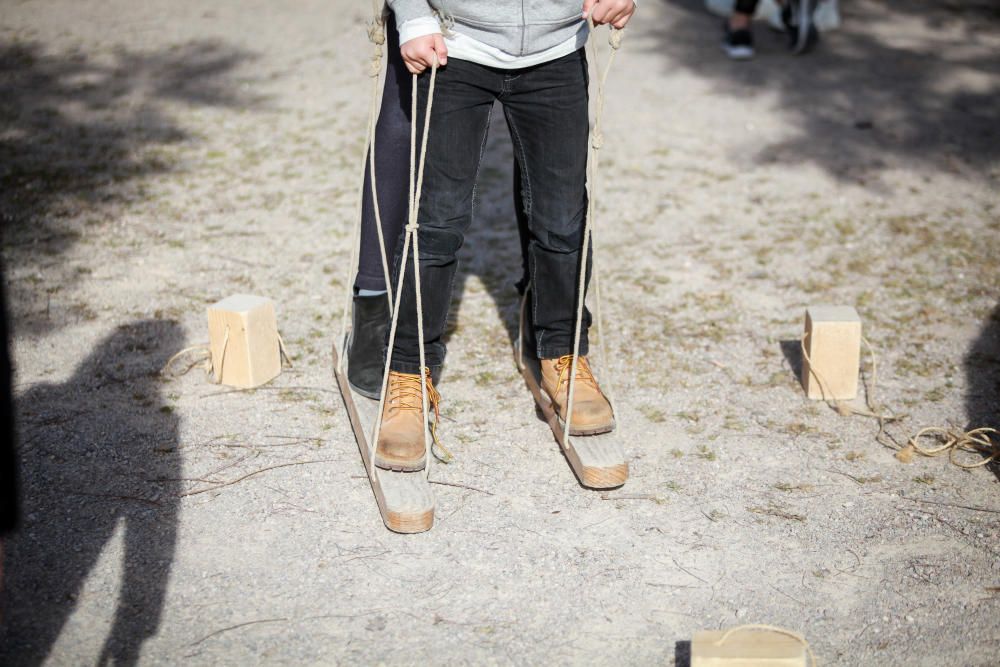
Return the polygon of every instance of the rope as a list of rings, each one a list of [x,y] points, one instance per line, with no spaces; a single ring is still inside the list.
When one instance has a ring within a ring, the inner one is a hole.
[[[188,347],[181,350],[169,358],[160,371],[161,375],[172,378],[185,374],[194,368],[200,368],[210,375],[212,369],[210,348],[208,343]],[[178,373],[173,373],[171,369],[175,361],[186,355],[196,351],[206,354],[207,358],[191,363],[182,371]]]
[[[985,427],[978,428],[967,431],[955,431],[942,427],[931,426],[922,429],[908,440],[908,444],[895,455],[903,462],[909,462],[914,452],[926,457],[935,457],[947,454],[951,463],[964,469],[972,469],[985,466],[996,460],[1000,460],[1000,437],[995,442],[989,434],[999,434],[996,429]],[[963,452],[982,453],[986,458],[971,464],[961,462],[956,459],[956,453]],[[932,448],[924,448],[919,444],[920,438],[936,437],[944,443]]]
[[[345,345],[352,302],[353,291],[351,286],[357,273],[359,264],[364,187],[365,161],[368,163],[371,194],[384,278],[390,308],[393,302],[390,274],[382,225],[375,173],[375,141],[378,113],[381,98],[379,85],[382,68],[383,51],[386,39],[385,28],[386,8],[383,0],[372,0],[373,18],[368,27],[368,37],[373,46],[369,74],[372,84],[366,134],[366,145],[361,157],[360,179],[352,235],[352,252],[347,268],[345,299],[342,311],[340,341]],[[343,373],[346,354],[339,354],[338,359],[338,370]]]
[[[203,343],[185,348],[172,355],[164,365],[160,372],[163,376],[171,378],[183,375],[195,368],[199,368],[205,371],[212,383],[220,385],[230,337],[230,329],[227,325],[223,340],[219,366],[215,370],[213,366],[210,343]],[[172,367],[177,360],[193,352],[200,352],[206,355],[206,358],[191,363],[182,371],[178,373],[171,372]],[[276,332],[279,345],[279,353],[282,359],[282,365],[287,363],[288,367],[294,367],[280,332]]]
[[[605,97],[605,84],[616,54],[621,45],[623,34],[622,30],[610,28],[609,42],[611,49],[606,66],[601,70],[593,39],[588,39],[592,58],[599,74],[596,85],[597,98],[595,108],[594,124],[588,154],[587,178],[589,190],[577,291],[578,295],[572,358],[573,372],[570,374],[562,446],[568,449],[575,395],[576,381],[585,297],[587,260],[590,249],[597,192],[598,162],[598,152],[603,145],[602,122]],[[607,367],[607,357],[600,310],[599,281],[595,261],[593,271],[596,293],[598,300],[596,311],[598,334],[602,365]],[[592,18],[588,17],[587,22],[592,38],[596,30]]]
[[[816,379],[820,389],[823,400],[841,416],[849,416],[853,414],[877,419],[881,422],[902,420],[903,416],[899,416],[879,413],[874,403],[874,395],[877,384],[877,364],[876,357],[873,347],[865,337],[860,338],[869,351],[871,367],[871,386],[865,385],[866,390],[865,397],[867,409],[858,408],[841,399],[826,398],[833,395],[829,389],[829,385],[815,367],[806,349],[806,344],[809,334],[805,332],[800,341],[800,346],[803,357],[809,364],[809,371]]]
[[[419,263],[419,229],[418,218],[420,199],[422,189],[430,122],[437,74],[439,64],[436,55],[431,68],[428,95],[418,162],[416,143],[417,119],[418,75],[412,75],[410,159],[409,196],[409,216],[405,231],[401,267],[399,273],[392,312],[387,352],[377,415],[369,445],[374,449],[381,430],[383,412],[386,398],[390,368],[397,329],[402,290],[406,270],[405,263],[412,241],[420,368],[425,370],[420,373],[422,410],[426,420],[429,408],[423,324],[423,315]],[[425,477],[429,476],[429,457],[433,456],[444,462],[451,461],[451,454],[437,441],[436,424],[431,430],[431,438],[445,453],[443,457],[438,456],[425,427],[424,432],[425,454]],[[374,474],[374,456],[372,454],[369,474]]]
[[[876,406],[874,397],[877,384],[877,358],[873,347],[866,337],[861,338],[869,353],[871,365],[871,384],[866,383],[866,409],[857,408],[842,400],[827,398],[829,386],[813,364],[805,348],[808,332],[799,340],[804,359],[809,363],[809,371],[816,378],[825,402],[841,416],[857,415],[876,419],[879,423],[879,432],[875,437],[879,443],[896,450],[896,458],[905,463],[911,462],[914,454],[931,458],[947,454],[951,463],[964,469],[972,469],[985,466],[1000,459],[1000,438],[996,429],[988,427],[975,428],[967,431],[938,426],[925,427],[909,438],[903,447],[895,442],[887,442],[879,437],[885,432],[885,424],[903,420],[907,415],[893,415],[880,412]],[[959,452],[978,453],[984,455],[984,459],[971,464],[958,461],[955,456]],[[938,447],[927,448],[919,445],[922,438],[937,438],[941,443]]]
[[[369,38],[375,46],[372,58],[370,75],[372,79],[374,88],[370,103],[368,145],[367,154],[370,173],[369,178],[376,230],[382,264],[384,281],[389,306],[392,306],[392,290],[379,201],[377,193],[375,160],[376,156],[375,146],[377,127],[377,110],[381,106],[378,100],[378,84],[382,69],[383,46],[386,38],[384,23],[384,14],[375,13],[375,18],[369,28]],[[374,4],[379,4],[378,0],[374,0]]]
[[[807,640],[800,634],[780,627],[762,624],[748,624],[729,629],[718,639],[713,643],[717,646],[721,646],[734,634],[750,630],[756,630],[769,631],[785,635],[794,639],[801,643],[808,655],[810,660],[810,664],[814,667],[817,665],[816,658]]]

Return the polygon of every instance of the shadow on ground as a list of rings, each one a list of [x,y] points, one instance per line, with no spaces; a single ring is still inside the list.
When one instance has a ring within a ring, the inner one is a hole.
[[[141,321],[119,327],[99,344],[65,384],[39,384],[22,394],[17,402],[21,438],[23,526],[8,545],[4,602],[5,626],[0,633],[0,664],[38,664],[44,661],[77,606],[105,605],[117,598],[117,608],[107,610],[107,618],[114,617],[98,663],[134,664],[143,642],[158,629],[175,549],[182,458],[178,455],[178,420],[162,397],[159,370],[185,339],[180,325],[169,321]],[[118,582],[97,580],[84,584],[101,555],[122,573]],[[122,533],[122,552],[105,551],[115,534]]]
[[[0,217],[9,269],[46,264],[86,235],[99,232],[102,225],[115,218],[115,205],[145,196],[137,181],[176,167],[170,153],[154,150],[194,139],[174,117],[178,109],[203,106],[252,107],[264,101],[243,91],[233,73],[242,64],[255,59],[256,55],[213,41],[201,41],[160,51],[136,52],[122,49],[107,57],[91,56],[84,52],[50,53],[39,43],[0,43]],[[18,284],[12,284],[11,303],[16,314],[19,300]],[[28,327],[47,328],[52,324],[28,323]]]
[[[964,360],[967,386],[966,403],[967,429],[988,427],[1000,430],[1000,304],[991,313]],[[1000,461],[995,461],[988,466],[1000,480]],[[994,435],[994,441],[1000,442],[1000,436]]]
[[[813,53],[798,58],[786,53],[784,38],[761,23],[755,24],[758,58],[748,62],[730,62],[720,50],[720,19],[706,12],[703,0],[667,0],[671,9],[661,24],[644,24],[658,37],[655,48],[665,56],[664,66],[672,70],[680,66],[714,83],[713,93],[728,98],[776,97],[775,110],[795,130],[793,138],[762,147],[753,158],[756,163],[815,164],[840,178],[863,181],[892,164],[952,171],[971,178],[988,178],[1000,153],[1000,129],[995,121],[995,109],[1000,90],[995,43],[1000,27],[1000,6],[992,0],[901,0],[891,3],[862,0],[842,4],[843,28],[827,35]]]

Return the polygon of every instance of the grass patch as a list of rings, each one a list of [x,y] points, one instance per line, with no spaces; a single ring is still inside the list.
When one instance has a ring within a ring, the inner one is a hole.
[[[697,449],[696,455],[697,457],[707,461],[714,461],[718,459],[717,454],[706,445],[699,445]]]

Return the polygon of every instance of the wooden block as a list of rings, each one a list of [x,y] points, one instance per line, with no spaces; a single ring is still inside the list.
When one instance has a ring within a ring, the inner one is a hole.
[[[809,399],[850,400],[857,396],[861,341],[861,321],[855,309],[849,306],[816,306],[807,309],[805,317],[805,349],[809,359],[803,358],[801,381]]]
[[[228,297],[208,307],[207,311],[212,365],[216,377],[221,384],[242,388],[251,388],[267,383],[281,372],[281,358],[274,304],[271,300],[264,297],[240,294]]]
[[[807,667],[807,652],[804,643],[788,635],[768,630],[747,629],[734,631],[721,643],[719,643],[726,631],[700,631],[695,634],[691,643],[691,656],[690,667]]]

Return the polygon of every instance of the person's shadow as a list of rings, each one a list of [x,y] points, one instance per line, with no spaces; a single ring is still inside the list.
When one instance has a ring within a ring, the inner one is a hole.
[[[988,317],[979,335],[965,357],[964,365],[967,381],[966,406],[967,430],[983,427],[988,427],[1000,430],[1000,304],[998,304]],[[987,466],[1000,480],[1000,461],[994,460]],[[990,434],[995,443],[1000,441],[1000,434]]]
[[[111,601],[118,597],[112,627],[104,642],[98,663],[135,664],[144,641],[157,632],[175,550],[182,460],[178,452],[178,419],[162,398],[159,372],[168,358],[182,346],[183,333],[177,322],[146,320],[118,327],[94,349],[66,383],[36,385],[17,399],[21,445],[23,529],[9,541],[5,567],[4,626],[0,636],[0,664],[38,664],[44,662],[78,603],[91,603],[83,586],[99,557],[119,529],[123,532],[123,558],[121,581],[111,591]],[[72,661],[90,662],[81,655],[72,655]]]

